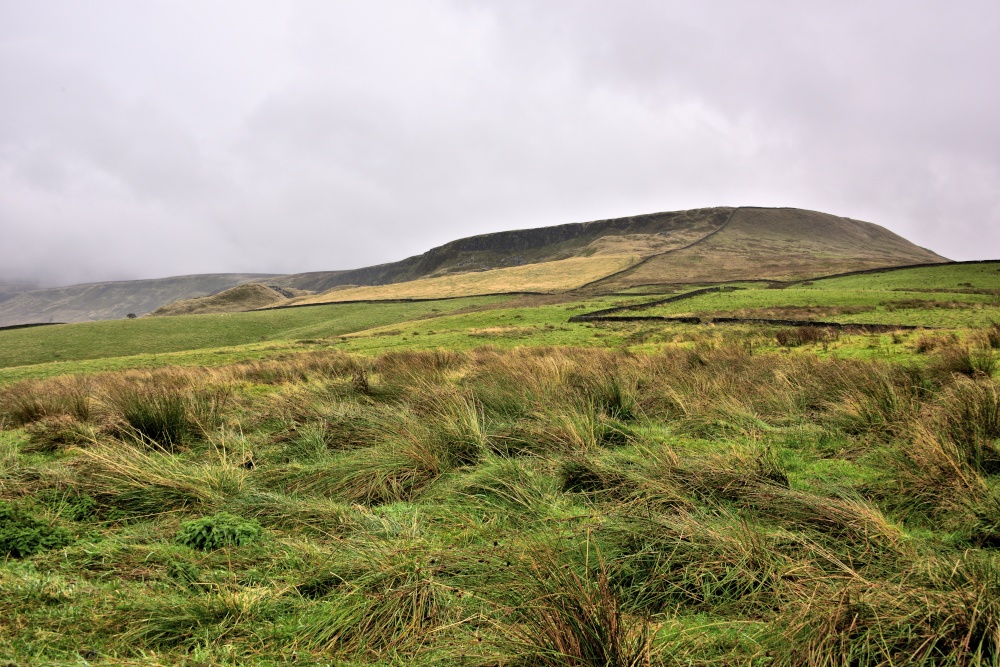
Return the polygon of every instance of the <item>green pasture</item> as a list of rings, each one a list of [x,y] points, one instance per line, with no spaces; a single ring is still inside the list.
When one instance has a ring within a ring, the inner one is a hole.
[[[849,323],[871,323],[953,328],[988,325],[992,321],[1000,321],[1000,297],[984,294],[928,292],[863,289],[817,289],[796,286],[782,289],[744,288],[730,292],[710,293],[641,310],[636,314],[664,316],[716,316],[759,317],[773,319],[808,319]]]
[[[928,289],[960,292],[971,289],[986,290],[1000,290],[1000,261],[977,264],[950,264],[920,268],[888,270],[881,272],[828,278],[799,284],[799,286],[820,290],[921,290]]]
[[[465,299],[394,303],[351,303],[239,313],[113,320],[4,331],[0,332],[0,368],[53,362],[155,354],[243,345],[262,341],[319,338],[344,334],[420,317],[426,317],[470,307],[481,307],[503,302],[507,297],[476,297]]]

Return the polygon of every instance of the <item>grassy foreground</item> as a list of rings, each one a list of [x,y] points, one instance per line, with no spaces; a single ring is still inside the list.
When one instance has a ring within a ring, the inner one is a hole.
[[[567,323],[571,314],[651,300],[647,297],[593,297],[585,301],[489,299],[397,304],[348,304],[232,316],[182,317],[35,329],[36,341],[2,332],[7,367],[0,373],[0,665],[480,665],[485,666],[794,665],[1000,665],[1000,325],[958,319],[948,329],[864,335],[813,328],[686,325],[651,322]],[[941,310],[969,315],[996,302],[989,271],[932,284],[925,273],[896,284],[811,286],[731,292],[741,308],[803,308],[801,292],[825,292],[812,308],[873,308],[855,316],[878,314],[886,298],[905,299],[927,316]],[[74,358],[51,363],[43,351],[59,350]],[[133,327],[109,341],[113,325]],[[941,309],[943,300],[972,305]]]

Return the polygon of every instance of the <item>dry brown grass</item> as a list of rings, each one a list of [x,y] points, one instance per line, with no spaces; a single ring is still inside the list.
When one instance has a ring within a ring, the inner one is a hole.
[[[332,303],[344,301],[455,297],[508,292],[558,292],[573,289],[628,267],[640,259],[638,255],[630,254],[624,255],[600,254],[593,257],[580,257],[487,271],[457,274],[388,285],[359,287],[333,290],[317,296],[302,298],[293,302],[300,304]]]

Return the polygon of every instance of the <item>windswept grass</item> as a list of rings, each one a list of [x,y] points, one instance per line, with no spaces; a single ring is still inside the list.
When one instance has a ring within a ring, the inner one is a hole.
[[[482,347],[471,350],[399,350],[371,358],[323,350],[213,367],[123,371],[13,383],[0,399],[0,502],[72,539],[0,564],[0,654],[27,663],[242,664],[348,664],[585,665],[762,664],[793,665],[998,665],[998,547],[1000,543],[1000,391],[996,378],[926,363],[825,357],[802,348],[783,352],[708,333],[650,353],[592,347]],[[918,358],[931,358],[968,337],[947,336]]]

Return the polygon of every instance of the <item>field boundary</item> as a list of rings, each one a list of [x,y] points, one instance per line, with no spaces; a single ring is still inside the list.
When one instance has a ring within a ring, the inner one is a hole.
[[[844,331],[877,332],[924,330],[934,329],[935,327],[895,324],[855,323],[846,323],[805,320],[727,317],[667,316],[616,316],[598,315],[589,318],[569,321],[584,322],[657,322],[707,325],[716,324],[752,324],[776,326],[826,328]]]
[[[663,304],[676,302],[709,293],[736,291],[743,288],[732,286],[714,286],[693,291],[641,304],[633,304],[594,311],[570,317],[568,322],[580,322],[610,316],[614,313],[635,310],[641,310]],[[659,316],[645,316],[648,320]]]
[[[30,323],[4,326],[0,326],[0,331],[12,330],[37,327],[59,325],[66,324],[62,322],[46,322],[42,323]]]
[[[334,301],[321,303],[314,303],[294,304],[265,307],[243,312],[259,312],[273,310],[338,305],[345,304],[371,304],[394,303],[409,303],[439,301],[488,297],[493,296],[545,296],[561,293],[521,291],[514,292],[498,292],[456,296],[414,298],[374,299]]]
[[[653,321],[692,324],[754,324],[776,326],[829,328],[840,330],[879,332],[905,330],[932,329],[936,327],[915,325],[863,323],[847,323],[807,320],[756,318],[695,316],[616,315],[628,311],[638,311],[668,303],[673,303],[710,293],[730,292],[746,289],[738,286],[716,286],[696,290],[654,301],[599,310],[572,316],[567,321],[571,323],[594,322],[632,322]]]

